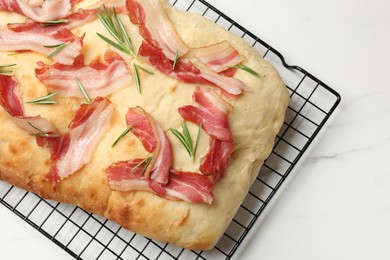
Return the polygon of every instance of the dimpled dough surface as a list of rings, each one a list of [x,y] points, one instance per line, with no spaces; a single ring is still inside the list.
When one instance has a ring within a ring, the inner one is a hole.
[[[226,40],[246,59],[245,64],[261,74],[259,78],[241,70],[237,70],[235,77],[246,83],[245,91],[237,99],[228,101],[234,106],[234,110],[228,113],[229,125],[234,140],[234,150],[222,180],[213,187],[214,200],[211,205],[169,200],[145,191],[122,192],[111,190],[104,170],[114,162],[143,157],[147,154],[139,140],[132,134],[127,135],[114,149],[110,146],[126,127],[125,115],[130,107],[141,106],[155,119],[166,132],[172,143],[173,155],[173,166],[178,170],[198,172],[201,157],[206,154],[208,147],[208,135],[202,131],[196,160],[192,161],[181,144],[170,132],[168,128],[178,128],[183,120],[177,111],[179,107],[186,105],[196,105],[192,98],[196,84],[187,84],[166,76],[138,58],[139,63],[156,74],[152,75],[139,71],[142,82],[142,95],[137,93],[134,81],[108,97],[115,106],[109,129],[99,141],[89,163],[69,177],[65,179],[54,190],[52,182],[45,177],[50,168],[50,154],[48,149],[37,145],[35,137],[17,127],[0,107],[0,179],[49,199],[75,204],[89,211],[106,217],[133,231],[154,239],[170,242],[182,247],[197,249],[211,249],[222,235],[245,197],[261,166],[272,150],[274,139],[282,124],[288,102],[288,93],[282,80],[275,69],[244,41],[199,15],[179,11],[164,3],[166,11],[177,31],[189,47],[200,47]],[[0,52],[0,64],[17,63],[13,73],[19,85],[19,90],[26,115],[34,116],[39,114],[54,124],[62,134],[66,132],[75,111],[84,100],[73,98],[59,98],[60,103],[52,106],[42,106],[31,104],[25,104],[25,101],[47,94],[47,89],[35,76],[36,61],[53,62],[38,53],[26,52],[10,55],[6,52]],[[79,36],[86,32],[82,51],[86,64],[103,58],[105,50],[113,48],[97,37],[96,32],[108,35],[98,19],[72,31]],[[120,15],[137,50],[142,40],[138,33],[138,28],[131,23],[125,14]],[[0,20],[3,27],[9,22],[19,22],[25,19],[20,15],[0,11]],[[120,53],[127,63],[130,72],[133,57]],[[95,1],[82,1],[75,9],[91,5]],[[191,135],[196,135],[197,127],[192,124],[188,124]]]

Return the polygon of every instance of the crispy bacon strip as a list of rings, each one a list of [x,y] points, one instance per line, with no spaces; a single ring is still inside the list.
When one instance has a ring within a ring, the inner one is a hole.
[[[188,83],[205,84],[211,84],[219,88],[223,91],[222,93],[230,97],[236,97],[241,94],[244,89],[244,83],[238,79],[219,74],[205,67],[200,66],[196,66],[187,59],[179,59],[174,69],[173,66],[173,62],[166,57],[160,49],[145,41],[144,40],[139,50],[139,55],[148,61],[154,67],[165,74]]]
[[[29,116],[25,116],[21,102],[19,96],[17,92],[17,83],[11,76],[0,75],[0,104],[12,119],[15,124],[22,129],[33,135],[43,135],[50,138],[59,136],[57,129],[47,119],[43,118],[39,115],[34,117]]]
[[[35,69],[36,77],[46,85],[50,89],[59,91],[59,95],[64,96],[83,97],[83,96],[75,80],[76,76],[84,87],[90,97],[106,96],[127,85],[132,79],[127,69],[125,61],[115,52],[111,51],[107,51],[104,56],[105,62],[103,63],[94,63],[87,65],[84,64],[83,56],[81,54],[77,57],[72,65],[65,65],[57,63],[53,65],[47,65],[42,62],[37,63],[42,67]]]
[[[132,126],[131,130],[141,141],[148,152],[153,154],[153,158],[146,170],[144,174],[147,179],[151,173],[150,178],[158,183],[162,185],[166,185],[169,177],[169,173],[172,163],[172,156],[171,143],[163,130],[161,129],[150,115],[140,107],[139,107],[129,109],[129,110],[126,116],[126,121],[127,125]]]
[[[193,51],[195,56],[201,63],[205,65],[213,71],[216,72],[221,72],[229,68],[242,62],[245,59],[226,41],[222,41],[222,42],[208,46],[194,49]]]
[[[164,10],[160,0],[127,0],[127,7],[130,19],[133,24],[139,25],[139,30],[144,39],[161,50],[168,59],[173,61],[177,56],[181,57],[189,51],[189,47],[185,44],[176,31]]]
[[[0,10],[5,10],[19,13],[26,16],[35,21],[42,22],[50,20],[56,20],[61,19],[65,17],[70,14],[72,4],[78,1],[66,0],[48,0],[36,2],[32,1],[24,0],[0,0]]]
[[[208,152],[201,160],[200,170],[203,174],[215,176],[214,183],[218,182],[223,175],[233,151],[233,143],[229,128],[228,122],[227,111],[225,102],[219,99],[209,91],[202,91],[198,86],[193,95],[193,99],[198,103],[199,107],[187,106],[182,107],[178,110],[183,119],[190,121],[198,125],[202,124],[203,129],[210,135],[210,143]]]
[[[62,50],[52,57],[55,61],[64,64],[69,65],[73,64],[74,59],[79,55],[82,45],[82,39],[74,35],[67,29],[62,29],[51,35],[38,34],[27,32],[16,32],[0,27],[0,49],[7,51],[22,51],[29,50],[37,52],[47,56],[53,53],[56,49],[55,47],[51,48],[44,46],[54,46],[65,43],[67,45]]]
[[[47,177],[52,180],[55,184],[69,176],[78,170],[84,165],[88,163],[91,159],[94,148],[99,140],[107,130],[113,109],[113,107],[110,101],[98,96],[92,104],[82,104],[76,112],[74,117],[70,124],[68,132],[60,138],[51,138],[39,137],[38,144],[42,146],[47,145],[51,152],[51,156],[52,164]]]

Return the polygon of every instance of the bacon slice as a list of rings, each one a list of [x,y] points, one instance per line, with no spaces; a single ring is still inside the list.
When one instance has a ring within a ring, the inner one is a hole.
[[[36,2],[32,1],[24,0],[0,0],[0,10],[5,10],[19,13],[26,16],[35,21],[42,22],[50,20],[56,20],[61,19],[65,17],[70,14],[72,4],[78,1],[66,0],[48,0]]]
[[[198,103],[199,107],[190,106],[186,106],[179,108],[179,112],[183,119],[190,121],[198,125],[202,124],[203,129],[210,135],[210,142],[208,152],[201,160],[200,171],[205,175],[214,175],[214,183],[218,182],[222,177],[227,166],[231,155],[233,151],[233,143],[228,124],[227,109],[225,109],[226,103],[218,98],[209,91],[201,91],[198,86],[193,95],[193,99]]]
[[[41,23],[30,20],[23,23],[12,23],[6,24],[8,28],[16,32],[29,32],[40,33],[51,34],[61,29],[67,28],[65,29],[71,30],[94,20],[97,18],[97,9],[79,9],[78,11],[71,14],[65,18],[68,21],[63,23],[49,26],[43,26]]]
[[[245,59],[226,41],[222,41],[222,42],[205,47],[198,48],[193,50],[195,56],[201,63],[205,65],[213,71],[216,72],[220,72],[225,70],[229,68],[242,62]]]
[[[160,49],[169,60],[175,60],[177,56],[181,57],[189,51],[189,47],[185,44],[176,31],[164,10],[160,0],[127,0],[127,7],[130,19],[133,24],[139,25],[140,34],[150,43]]]
[[[207,153],[201,160],[200,171],[205,175],[213,175],[214,177],[213,183],[217,183],[221,179],[228,164],[231,155],[233,151],[233,141],[224,141],[218,140],[212,137],[211,136],[209,148]]]
[[[82,38],[73,35],[69,30],[65,29],[60,30],[53,34],[52,35],[38,34],[27,32],[16,32],[0,27],[0,49],[7,51],[20,51],[31,50],[42,54],[48,56],[54,52],[56,48],[43,47],[46,46],[55,46],[61,44],[66,43],[65,47],[51,58],[57,62],[68,65],[73,64],[74,59],[79,55],[82,45]]]
[[[10,114],[12,117],[19,116],[23,116],[24,112],[21,104],[19,96],[17,92],[17,83],[11,76],[1,75],[0,73],[0,103],[6,112]]]
[[[93,63],[89,65],[84,64],[83,56],[80,54],[74,61],[73,65],[65,65],[57,63],[53,65],[47,65],[42,62],[37,63],[42,67],[35,70],[36,77],[46,85],[50,89],[59,91],[59,95],[69,97],[78,97],[82,98],[83,96],[75,80],[76,76],[80,80],[90,97],[106,96],[114,92],[130,83],[132,79],[127,69],[125,61],[115,52],[111,51],[107,51],[104,56],[105,62],[103,63]]]
[[[211,190],[213,185],[212,179],[207,176],[202,175],[197,173],[187,172],[179,172],[172,170],[171,173],[168,185],[164,187],[166,191],[168,197],[176,198],[184,201],[196,203],[202,203],[211,204],[213,200],[213,195]]]
[[[127,125],[132,126],[131,130],[141,141],[148,152],[153,154],[153,158],[149,164],[144,174],[147,179],[151,173],[150,178],[160,184],[165,185],[168,183],[169,173],[172,163],[172,156],[171,143],[163,130],[161,129],[150,115],[140,107],[139,107],[129,109],[129,110],[126,116],[126,121]]]
[[[12,119],[15,124],[22,129],[33,135],[43,135],[51,138],[60,136],[55,126],[50,123],[47,119],[43,118],[39,115],[34,117],[28,116],[25,115],[23,109],[19,96],[17,92],[17,83],[11,76],[0,75],[0,104]]]
[[[162,190],[157,193],[154,189],[150,187],[150,179],[149,181],[145,179],[142,173],[143,164],[139,165],[142,161],[142,159],[135,159],[125,162],[119,162],[114,164],[107,169],[106,172],[109,182],[110,187],[115,190],[123,191],[142,190],[156,193],[160,196],[173,199],[177,199],[193,203],[204,203],[211,204],[213,200],[212,187],[212,182],[210,178],[196,173],[186,172],[178,172],[172,169],[170,175],[168,184],[159,188]]]
[[[37,22],[30,20],[23,23],[8,23],[7,25],[9,29],[18,32],[32,32],[40,34],[41,33],[47,34],[51,34],[61,29],[66,29],[71,30],[75,28],[79,27],[92,21],[97,19],[98,8],[93,8],[89,9],[80,9],[64,18],[68,21],[63,23],[49,26],[43,26],[42,23]],[[115,6],[115,11],[118,13],[122,13],[126,11],[126,7],[123,5],[121,6]],[[106,6],[106,8],[110,9],[111,5],[110,6]]]
[[[196,66],[187,59],[179,59],[175,67],[173,69],[173,62],[166,57],[160,49],[145,41],[144,40],[139,50],[139,55],[141,56],[157,69],[165,74],[188,83],[203,84],[211,84],[219,88],[223,91],[222,93],[230,97],[236,97],[241,94],[244,89],[244,83],[236,78],[224,76],[213,71],[205,67],[200,66]]]
[[[224,106],[228,106],[228,104],[217,97],[210,91],[202,91],[198,86],[193,94],[194,101],[198,103],[199,107],[191,106],[191,105],[180,107],[178,110],[179,114],[183,117],[184,120],[192,122],[198,125],[201,123],[203,128],[209,135],[218,140],[225,141],[232,141],[228,123],[227,110]]]
[[[113,109],[113,107],[110,101],[98,96],[92,104],[82,104],[75,114],[75,116],[70,124],[68,132],[60,138],[52,139],[41,137],[38,140],[38,144],[42,146],[47,145],[51,152],[52,164],[47,177],[52,180],[55,184],[69,176],[78,170],[84,165],[88,163],[91,159],[94,148],[99,140],[107,130]]]
[[[144,176],[142,172],[145,165],[139,163],[142,163],[143,159],[134,159],[134,160],[118,162],[112,165],[106,169],[106,173],[108,178],[109,184],[112,189],[120,191],[141,190],[152,191],[149,186],[148,181]]]

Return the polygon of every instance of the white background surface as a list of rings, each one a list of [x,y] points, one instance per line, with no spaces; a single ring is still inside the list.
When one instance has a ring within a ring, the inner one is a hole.
[[[343,100],[336,113],[296,168],[281,192],[266,211],[260,222],[256,224],[234,259],[355,259],[390,259],[390,152],[390,0],[325,1],[315,0],[276,0],[272,1],[250,0],[231,1],[209,0],[212,4],[278,50],[284,55],[288,62],[300,65],[341,94]],[[0,204],[0,259],[71,259],[71,257]]]

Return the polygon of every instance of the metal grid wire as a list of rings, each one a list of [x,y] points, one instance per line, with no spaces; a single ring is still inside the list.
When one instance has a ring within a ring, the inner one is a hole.
[[[200,13],[221,26],[245,39],[249,43],[277,68],[288,87],[291,99],[283,126],[277,137],[273,151],[262,168],[250,191],[227,230],[215,248],[210,251],[195,251],[182,249],[169,244],[154,241],[128,231],[118,225],[99,216],[89,213],[78,207],[46,200],[32,193],[26,192],[2,182],[0,184],[0,202],[75,258],[84,259],[230,259],[233,255],[265,208],[288,176],[301,157],[340,102],[340,95],[308,72],[296,66],[290,66],[285,63],[282,55],[270,46],[209,4],[202,0],[177,0],[171,2],[179,9]]]

